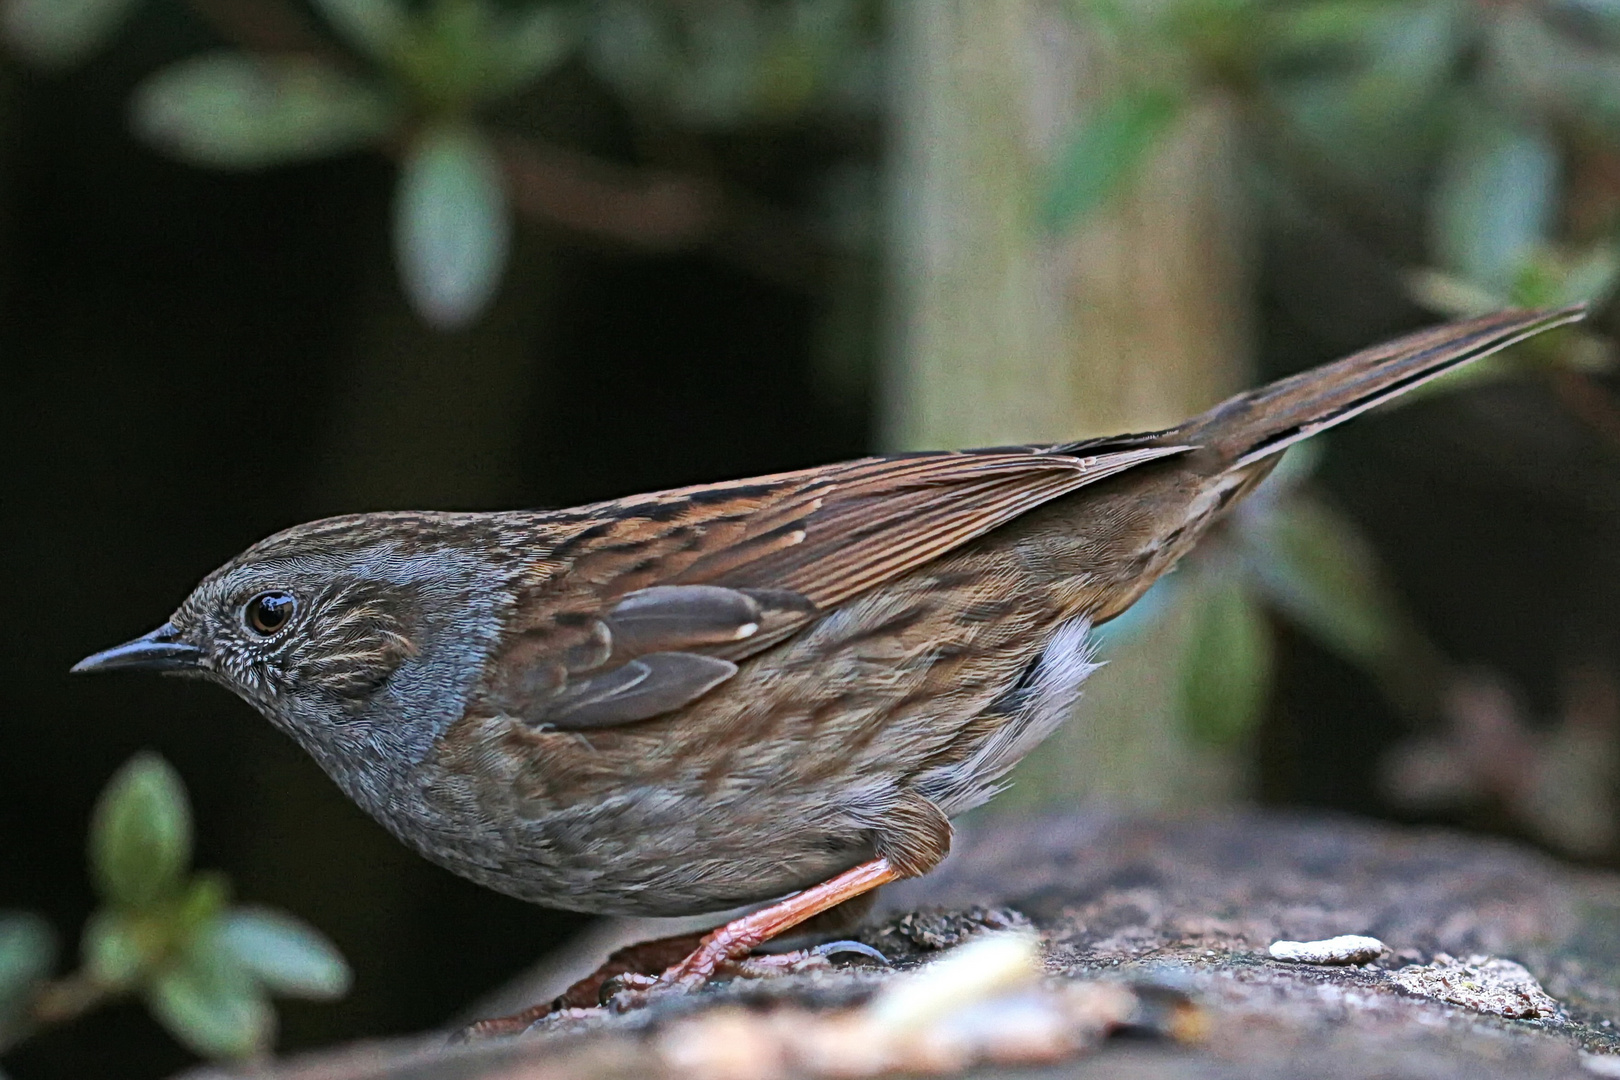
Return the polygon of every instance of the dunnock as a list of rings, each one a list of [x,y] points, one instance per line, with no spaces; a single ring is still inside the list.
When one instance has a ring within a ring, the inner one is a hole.
[[[1501,313],[1427,330],[1236,397],[1171,430],[1055,445],[895,455],[625,498],[565,510],[488,513],[371,513],[311,522],[263,540],[207,577],[159,630],[81,661],[75,672],[138,668],[199,676],[233,689],[306,749],[354,801],[426,858],[496,890],[550,906],[601,913],[676,916],[792,896],[719,928],[653,984],[693,986],[774,934],[885,882],[926,872],[948,852],[952,816],[990,799],[1009,770],[1067,717],[1092,664],[1090,630],[1124,611],[1195,543],[1219,514],[1263,479],[1288,446],[1455,368],[1583,314],[1572,309]]]

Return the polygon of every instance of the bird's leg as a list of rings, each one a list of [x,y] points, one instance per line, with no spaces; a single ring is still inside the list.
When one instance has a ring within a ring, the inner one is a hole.
[[[607,1005],[621,1011],[641,1006],[657,995],[698,989],[723,968],[739,966],[754,948],[825,911],[904,876],[884,858],[878,858],[849,869],[824,882],[724,924],[704,936],[696,949],[655,978],[626,974],[614,978],[603,989]],[[789,957],[784,956],[776,963],[763,966],[791,969]]]
[[[697,948],[682,960],[666,969],[658,979],[660,984],[687,989],[698,988],[727,963],[743,959],[755,948],[820,913],[901,877],[883,857],[854,867],[820,884],[791,895],[780,901],[726,923],[705,936]]]
[[[606,997],[619,1009],[634,1008],[656,993],[697,989],[721,969],[740,965],[754,948],[824,912],[902,877],[881,857],[859,865],[820,884],[715,928],[706,934],[688,934],[641,942],[616,951],[591,975],[575,983],[553,1001],[512,1015],[476,1022],[453,1036],[456,1042],[519,1034],[544,1018],[593,1007]],[[788,971],[802,955],[786,954],[747,961],[760,974],[773,967]],[[663,967],[662,975],[651,975]]]

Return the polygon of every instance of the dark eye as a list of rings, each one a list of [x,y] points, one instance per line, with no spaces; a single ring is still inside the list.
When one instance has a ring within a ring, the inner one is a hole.
[[[262,635],[273,635],[285,627],[292,617],[296,609],[296,600],[291,594],[283,591],[266,591],[249,600],[245,609],[245,617],[250,629]]]

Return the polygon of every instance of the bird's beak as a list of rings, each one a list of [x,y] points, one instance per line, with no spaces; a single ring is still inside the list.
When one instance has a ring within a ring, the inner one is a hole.
[[[172,623],[166,623],[154,631],[120,645],[92,655],[80,661],[71,668],[71,673],[100,672],[116,670],[140,670],[165,672],[197,669],[203,651],[196,646],[179,640],[178,632]]]

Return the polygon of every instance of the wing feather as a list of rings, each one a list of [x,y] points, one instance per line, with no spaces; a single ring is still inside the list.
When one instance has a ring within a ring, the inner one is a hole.
[[[1045,503],[1131,468],[1192,449],[1130,439],[1081,445],[1085,456],[1062,449],[1032,447],[872,458],[812,470],[663,492],[579,508],[575,536],[546,555],[547,572],[524,597],[488,695],[493,705],[532,724],[589,730],[647,719],[685,707],[734,675],[738,661],[806,627],[822,612],[923,565]]]

